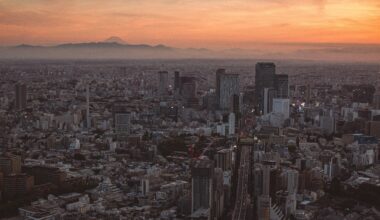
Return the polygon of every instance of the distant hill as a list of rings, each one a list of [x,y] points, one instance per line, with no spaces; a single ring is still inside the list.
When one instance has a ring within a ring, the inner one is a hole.
[[[199,56],[206,51],[202,50],[184,49],[175,48],[160,44],[159,45],[137,44],[127,44],[125,41],[122,45],[120,39],[112,37],[102,42],[71,43],[61,44],[53,46],[37,46],[24,44],[10,47],[0,47],[0,58],[5,59],[133,59],[156,58],[171,58]]]
[[[222,58],[233,59],[267,59],[265,60],[278,59],[312,60],[323,61],[341,61],[345,62],[349,61],[358,62],[380,62],[380,45],[376,44],[361,45],[357,44],[259,44],[254,45],[250,48],[235,48],[220,50],[212,50],[204,48],[188,48],[182,49],[160,44],[156,45],[140,44],[130,44],[118,37],[113,36],[103,41],[97,42],[68,43],[51,46],[43,46],[22,44],[16,46],[0,47],[0,59],[206,59]]]

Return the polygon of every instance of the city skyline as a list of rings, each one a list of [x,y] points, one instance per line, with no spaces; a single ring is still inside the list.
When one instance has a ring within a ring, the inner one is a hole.
[[[152,219],[157,220],[279,220],[380,219],[380,0],[102,0],[0,0],[0,219],[17,220],[125,219],[130,220]]]

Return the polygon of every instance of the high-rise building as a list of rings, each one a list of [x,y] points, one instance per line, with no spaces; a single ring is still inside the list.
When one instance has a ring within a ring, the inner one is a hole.
[[[275,75],[275,77],[276,81],[275,82],[275,87],[277,91],[277,98],[282,98],[287,99],[289,96],[288,76],[287,74],[279,74]]]
[[[26,108],[27,95],[27,91],[26,86],[25,84],[19,84],[19,83],[15,85],[15,109],[18,110],[22,110]]]
[[[89,96],[90,96],[89,86],[87,83],[86,90],[86,128],[89,129],[91,128],[91,124],[90,111],[90,100]]]
[[[160,71],[158,72],[159,78],[159,83],[158,92],[160,96],[166,96],[168,93],[169,81],[168,76],[168,72],[166,71]]]
[[[4,175],[8,175],[14,173],[20,173],[21,171],[21,157],[17,155],[7,154],[0,156],[0,173],[1,171]]]
[[[273,101],[276,96],[276,90],[273,88],[264,88],[264,92],[263,99],[264,97],[263,108],[262,112],[263,114],[267,114],[271,112],[272,112],[273,108]]]
[[[273,98],[288,98],[289,94],[288,75],[284,74],[276,74],[276,67],[274,63],[256,63],[256,69],[255,82],[256,104],[261,114],[266,114],[272,111]]]
[[[287,180],[287,190],[289,194],[293,194],[297,193],[298,185],[299,174],[298,171],[294,170],[286,170]]]
[[[180,93],[183,98],[188,99],[194,98],[196,97],[197,89],[197,85],[196,78],[191,76],[183,76],[181,77],[180,78],[180,83],[179,87]]]
[[[289,118],[290,114],[290,103],[289,99],[276,98],[274,99],[273,100],[273,111],[274,113],[278,113],[283,115],[285,119]]]
[[[113,110],[114,120],[114,128],[116,133],[121,134],[129,134],[130,130],[130,123],[131,125],[130,118],[130,113],[127,109],[127,106],[123,105],[115,105]]]
[[[234,94],[235,95],[239,95],[239,76],[238,74],[234,74],[226,73],[224,69],[218,69],[216,73],[216,79],[217,85],[216,85],[219,108],[223,110],[226,110],[230,108],[232,104]]]
[[[224,171],[231,170],[232,168],[232,150],[230,149],[222,149],[217,152],[215,156],[216,166],[217,168],[221,168]]]
[[[174,74],[174,90],[177,94],[179,92],[180,86],[180,75],[179,71],[175,71]]]
[[[192,182],[192,195],[191,212],[193,216],[197,211],[202,210],[208,210],[208,214],[210,217],[212,216],[212,212],[211,208],[213,204],[213,183],[214,169],[214,165],[212,161],[207,159],[199,159],[201,160],[196,160],[192,166],[191,170]]]
[[[270,220],[271,201],[271,197],[269,196],[270,190],[270,175],[271,169],[270,165],[265,164],[262,169],[262,193],[258,198],[258,219],[261,220]]]
[[[257,63],[255,68],[256,72],[255,77],[255,92],[256,102],[261,112],[264,112],[264,97],[265,97],[264,93],[264,89],[267,88],[275,88],[275,69],[276,67],[274,63]]]
[[[228,134],[230,135],[234,135],[235,133],[235,127],[236,119],[235,114],[231,112],[229,115],[228,120],[228,124],[229,124],[228,128],[229,128]]]

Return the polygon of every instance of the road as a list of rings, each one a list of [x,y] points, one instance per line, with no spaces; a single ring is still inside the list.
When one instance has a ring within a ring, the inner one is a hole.
[[[232,220],[245,220],[249,215],[248,211],[249,211],[251,207],[250,200],[248,192],[249,177],[250,161],[249,155],[250,155],[248,146],[242,146],[241,152],[240,163],[238,171],[238,181],[236,195],[236,200],[234,209],[232,217]]]

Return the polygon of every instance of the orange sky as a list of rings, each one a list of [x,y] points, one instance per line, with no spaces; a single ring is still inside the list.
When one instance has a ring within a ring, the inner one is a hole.
[[[54,44],[68,42],[77,42],[100,41],[112,36],[118,36],[131,43],[163,44],[180,47],[207,47],[211,48],[236,47],[248,47],[256,43],[267,42],[307,42],[318,43],[322,42],[345,43],[380,43],[380,0],[0,0],[0,45],[11,45],[23,43],[32,44]]]

